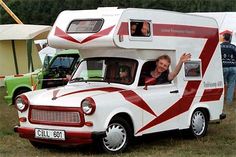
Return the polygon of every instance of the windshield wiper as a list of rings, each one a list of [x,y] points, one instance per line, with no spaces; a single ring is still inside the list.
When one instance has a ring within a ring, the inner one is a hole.
[[[85,79],[82,77],[77,77],[72,79],[71,78],[70,82],[76,82],[83,81]]]
[[[93,77],[88,77],[92,79],[94,78],[103,79],[104,79],[104,77],[98,76],[91,76]]]
[[[93,77],[88,77],[92,79],[95,78],[101,79],[101,81],[108,82],[106,83],[110,84],[110,80],[103,78],[105,77],[99,76],[91,76]],[[96,79],[96,81],[97,81],[97,80]]]

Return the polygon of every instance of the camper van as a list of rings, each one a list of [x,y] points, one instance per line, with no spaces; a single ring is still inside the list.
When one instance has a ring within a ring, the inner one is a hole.
[[[223,112],[223,84],[222,65],[218,64],[221,60],[218,31],[218,26],[215,20],[210,18],[169,11],[159,10],[130,8],[126,9],[108,8],[99,8],[95,10],[64,11],[60,13],[48,37],[49,45],[56,48],[69,49],[79,49],[82,60],[66,86],[56,88],[39,90],[23,94],[17,97],[15,101],[19,117],[19,125],[14,128],[20,137],[28,139],[34,147],[39,147],[47,144],[66,145],[74,145],[85,144],[94,142],[102,150],[111,153],[124,152],[133,138],[148,134],[171,130],[186,130],[194,137],[200,138],[206,134],[209,122],[218,122],[226,116]],[[172,72],[183,53],[191,53],[191,59],[184,63],[177,77],[169,83],[157,84],[148,76],[156,65],[156,58],[164,54],[168,55],[172,61],[168,70]],[[129,79],[123,81],[120,77],[120,73],[128,69]],[[132,28],[135,23],[136,31]]]

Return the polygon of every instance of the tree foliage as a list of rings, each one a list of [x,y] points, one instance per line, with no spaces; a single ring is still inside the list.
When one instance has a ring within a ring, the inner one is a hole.
[[[236,0],[228,0],[230,1],[222,0],[3,0],[7,5],[19,18],[23,23],[28,24],[43,24],[52,25],[59,13],[64,10],[73,10],[90,9],[94,9],[98,7],[107,7],[116,6],[120,8],[129,8],[127,7],[138,8],[160,9],[169,10],[183,12],[227,12],[236,10]],[[1,6],[0,9],[0,24],[4,24],[15,23],[15,22],[6,12]]]

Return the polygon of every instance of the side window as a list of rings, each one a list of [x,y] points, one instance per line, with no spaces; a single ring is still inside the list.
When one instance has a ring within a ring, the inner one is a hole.
[[[130,36],[135,38],[140,37],[141,37],[143,40],[145,36],[145,38],[150,38],[151,36],[151,21],[147,20],[130,20],[129,27],[129,32]]]
[[[93,79],[103,78],[104,76],[102,75],[104,75],[102,70],[104,66],[104,62],[103,60],[99,60],[95,62],[93,61],[87,61],[87,72],[88,78]]]
[[[46,68],[45,76],[43,77],[48,78],[65,78],[67,74],[68,75],[69,75],[73,72],[74,68],[75,63],[76,64],[78,57],[79,56],[70,55],[66,56],[62,55],[63,56],[58,56],[53,60],[51,61],[49,66],[47,70]]]
[[[99,29],[101,29],[104,22],[104,20],[102,19],[86,19],[82,20],[75,20],[70,23],[68,29],[67,28],[67,33],[95,33],[99,31],[101,30]]]
[[[190,60],[192,61],[188,61],[184,63],[184,68],[185,80],[200,80],[202,77],[201,62],[200,60]]]
[[[149,61],[145,63],[142,68],[139,80],[138,86],[144,86],[145,84],[145,78],[150,77],[150,75],[151,71],[152,71],[154,70],[156,66],[156,62],[154,61]]]
[[[67,57],[61,56],[63,57],[57,57],[52,64],[50,68],[70,68],[71,65],[74,60],[74,58],[72,57]]]

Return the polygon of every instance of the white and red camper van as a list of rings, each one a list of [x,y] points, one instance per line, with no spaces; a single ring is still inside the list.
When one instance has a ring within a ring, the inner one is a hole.
[[[18,111],[20,124],[14,129],[22,137],[27,139],[35,146],[40,146],[45,143],[67,145],[97,142],[101,148],[108,152],[121,152],[125,150],[133,137],[141,136],[147,134],[175,129],[180,130],[188,129],[196,137],[201,137],[206,134],[209,122],[222,120],[225,116],[222,112],[223,108],[223,80],[221,58],[219,43],[218,28],[216,21],[210,18],[169,11],[131,8],[126,9],[108,8],[100,8],[93,10],[63,11],[58,17],[48,37],[49,45],[56,48],[69,49],[79,49],[82,59],[77,69],[73,74],[68,84],[63,87],[34,91],[20,95],[15,101]],[[178,75],[171,83],[158,85],[145,81],[145,75],[149,74],[155,65],[155,59],[162,54],[168,54],[172,60],[169,70],[173,70],[183,52],[188,52],[192,55],[191,60],[185,63]],[[119,77],[119,71],[125,67],[129,69],[130,79],[124,83]],[[146,34],[131,33],[131,28],[134,23],[138,29],[139,25],[145,25],[147,31]]]

